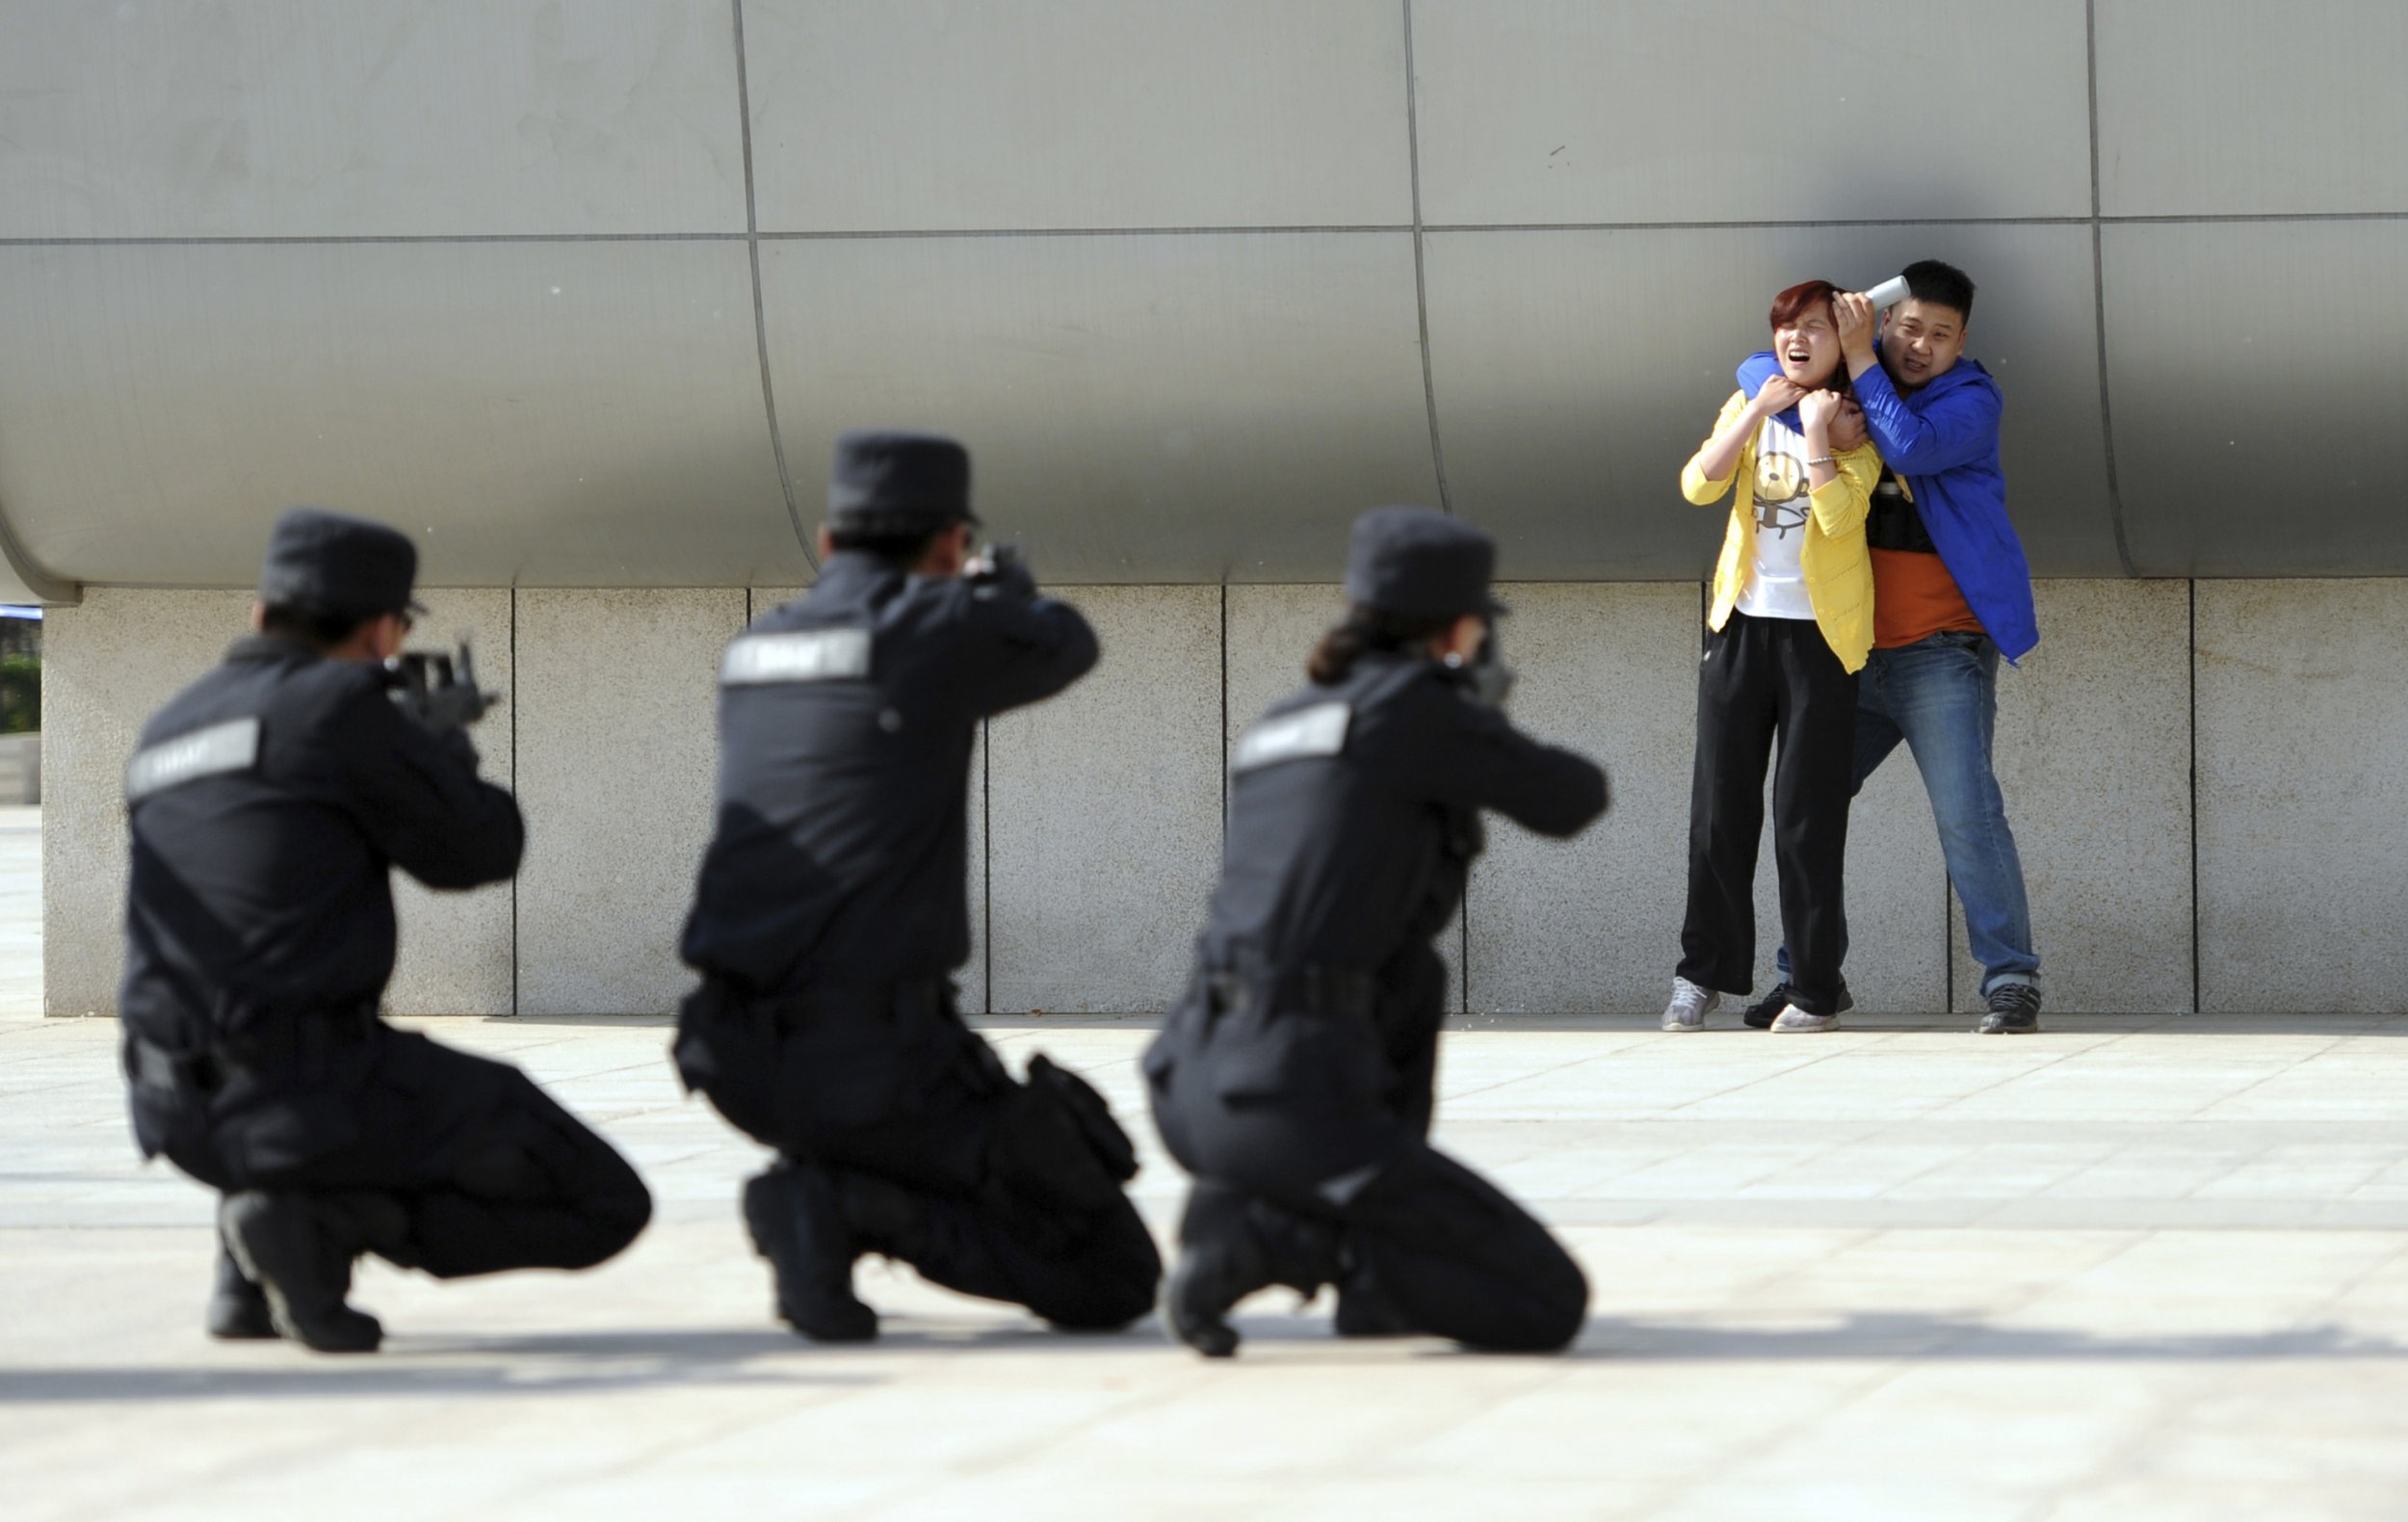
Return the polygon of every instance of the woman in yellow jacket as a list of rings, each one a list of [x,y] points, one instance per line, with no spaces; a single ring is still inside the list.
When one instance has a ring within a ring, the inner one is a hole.
[[[1751,990],[1755,957],[1753,889],[1767,760],[1773,755],[1774,837],[1783,928],[1792,958],[1789,997],[1769,1025],[1780,1033],[1830,1030],[1849,1003],[1840,975],[1846,818],[1850,796],[1857,675],[1871,644],[1873,590],[1864,527],[1881,461],[1849,413],[1829,282],[1814,279],[1779,293],[1769,313],[1780,374],[1725,403],[1713,434],[1683,469],[1683,494],[1698,506],[1733,497],[1728,532],[1715,571],[1706,647],[1700,668],[1684,948],[1662,1029],[1697,1031],[1724,994]]]

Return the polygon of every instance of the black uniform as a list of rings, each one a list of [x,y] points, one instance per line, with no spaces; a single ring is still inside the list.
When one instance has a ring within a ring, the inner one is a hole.
[[[915,576],[868,553],[838,552],[804,598],[761,617],[729,650],[722,673],[718,818],[681,950],[705,980],[682,1009],[674,1057],[682,1076],[738,1127],[783,1153],[781,1167],[748,1185],[745,1204],[757,1246],[779,1266],[780,1312],[812,1336],[870,1336],[876,1318],[849,1297],[850,1265],[859,1250],[883,1251],[955,1291],[1024,1304],[1059,1325],[1114,1327],[1145,1314],[1161,1273],[1157,1248],[1120,1187],[1135,1162],[1098,1095],[1039,1057],[1023,1086],[957,1015],[950,974],[968,957],[966,830],[968,768],[981,720],[1058,693],[1093,666],[1097,642],[1074,608],[1040,596],[1017,566],[984,582]],[[818,1307],[791,1271],[798,1256],[816,1263]],[[770,1192],[791,1188],[809,1196],[776,1203]]]
[[[617,1253],[648,1220],[649,1195],[626,1162],[513,1067],[452,1050],[380,1021],[378,1005],[395,963],[396,932],[388,872],[396,864],[432,887],[462,889],[510,877],[521,855],[523,826],[510,795],[477,779],[475,755],[457,729],[439,740],[391,702],[380,666],[325,658],[297,641],[266,635],[237,643],[222,665],[175,697],[145,725],[128,781],[132,853],[126,966],[120,998],[134,1128],[141,1146],[218,1190],[376,1194],[387,1208],[366,1213],[353,1246],[444,1278],[522,1267],[583,1268]]]
[[[1423,1330],[1488,1349],[1554,1349],[1575,1337],[1586,1314],[1585,1278],[1541,1224],[1483,1179],[1428,1145],[1437,1036],[1444,1017],[1445,965],[1429,944],[1460,902],[1469,866],[1483,843],[1478,810],[1489,806],[1546,835],[1572,835],[1606,807],[1604,774],[1585,759],[1527,738],[1472,691],[1467,673],[1393,649],[1364,654],[1339,683],[1310,687],[1274,705],[1241,740],[1234,757],[1223,870],[1191,987],[1143,1059],[1157,1122],[1167,1147],[1197,1178],[1181,1233],[1188,1250],[1250,1256],[1255,1268],[1230,1270],[1229,1296],[1276,1280],[1307,1292],[1333,1279],[1341,1284],[1340,1330]],[[1440,546],[1471,530],[1412,519],[1406,529],[1436,531]],[[1348,1299],[1386,1302],[1350,1327]]]

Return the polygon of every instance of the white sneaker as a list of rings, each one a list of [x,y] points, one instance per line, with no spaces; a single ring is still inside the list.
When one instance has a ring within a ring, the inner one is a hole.
[[[1805,1033],[1830,1031],[1839,1027],[1838,1013],[1819,1015],[1807,1012],[1791,1004],[1775,1019],[1768,1029],[1774,1033]]]
[[[1718,1006],[1721,995],[1676,975],[1671,1000],[1662,1018],[1662,1029],[1667,1032],[1695,1032],[1703,1029],[1705,1017]]]

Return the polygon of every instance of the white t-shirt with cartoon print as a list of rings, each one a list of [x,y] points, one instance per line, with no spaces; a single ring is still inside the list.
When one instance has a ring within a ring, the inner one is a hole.
[[[1750,483],[1755,527],[1753,562],[1736,602],[1737,610],[1756,617],[1812,619],[1815,612],[1803,576],[1801,555],[1810,514],[1809,454],[1802,434],[1774,416],[1762,423],[1756,441],[1754,475]]]

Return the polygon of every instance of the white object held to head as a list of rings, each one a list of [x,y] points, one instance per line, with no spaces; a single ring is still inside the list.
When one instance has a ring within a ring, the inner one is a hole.
[[[1907,298],[1911,294],[1906,278],[1902,276],[1894,276],[1871,287],[1865,293],[1876,310],[1894,305]]]

